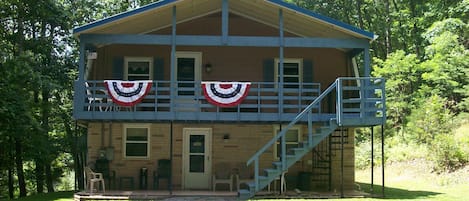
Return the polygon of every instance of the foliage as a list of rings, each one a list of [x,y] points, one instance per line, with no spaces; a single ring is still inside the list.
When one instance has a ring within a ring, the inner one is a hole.
[[[432,144],[430,151],[431,151],[429,155],[434,162],[434,169],[439,172],[446,171],[453,171],[465,165],[469,162],[469,153],[465,152],[463,149],[461,142],[456,140],[453,135],[447,134],[438,135]]]
[[[435,140],[435,137],[442,134],[448,134],[447,132],[454,126],[450,124],[453,116],[447,108],[445,108],[445,104],[446,100],[436,95],[432,95],[427,99],[419,100],[414,109],[413,108],[411,114],[408,118],[408,122],[407,127],[408,129],[406,133],[409,140],[420,144],[428,144]]]

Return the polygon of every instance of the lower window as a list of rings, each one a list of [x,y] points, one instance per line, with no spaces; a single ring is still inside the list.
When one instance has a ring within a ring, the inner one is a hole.
[[[292,148],[298,147],[298,144],[301,140],[301,131],[300,126],[296,126],[289,129],[285,135],[286,147],[286,149],[287,151]],[[281,139],[280,139],[276,142],[276,146],[274,148],[274,157],[277,159],[279,159],[281,155]],[[276,135],[281,132],[280,127],[280,126],[275,126],[274,129],[274,135]]]
[[[150,130],[149,125],[127,125],[125,126],[124,127],[124,148],[125,158],[148,158],[149,156],[149,136]]]

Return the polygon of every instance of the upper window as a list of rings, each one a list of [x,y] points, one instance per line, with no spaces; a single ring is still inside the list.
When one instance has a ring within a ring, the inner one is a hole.
[[[288,150],[292,148],[298,147],[298,144],[301,140],[301,130],[299,126],[295,126],[290,129],[290,131],[289,129],[285,135],[286,146],[286,150]],[[281,139],[280,139],[276,142],[276,146],[274,148],[274,156],[276,159],[280,158],[281,152]],[[275,126],[274,129],[274,135],[277,135],[279,132],[280,134],[280,128],[279,126]]]
[[[152,77],[153,73],[152,72],[153,62],[152,58],[148,57],[126,57],[125,60],[125,64],[124,79],[127,80],[131,81],[136,80],[151,80],[154,78]]]
[[[124,147],[123,147],[125,155],[125,158],[149,158],[149,150],[150,144],[149,137],[150,129],[149,125],[143,124],[141,125],[125,125],[124,128]]]
[[[285,60],[284,58],[283,71],[284,87],[287,88],[298,88],[298,84],[302,82],[302,59],[292,59],[286,58]],[[275,59],[275,81],[277,84],[280,80],[280,59],[276,58],[278,59]]]

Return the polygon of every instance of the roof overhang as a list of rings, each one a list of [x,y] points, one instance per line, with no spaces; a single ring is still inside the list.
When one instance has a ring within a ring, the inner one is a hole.
[[[240,16],[274,27],[279,27],[279,10],[283,10],[284,26],[284,30],[302,37],[346,38],[358,38],[370,40],[374,40],[376,36],[372,33],[311,11],[279,0],[238,0],[234,1],[229,1],[229,11]],[[181,23],[212,14],[221,11],[222,1],[218,0],[162,0],[133,10],[122,13],[100,20],[76,28],[72,31],[76,37],[82,34],[145,34],[171,25],[174,5],[178,11],[176,17],[177,23]]]

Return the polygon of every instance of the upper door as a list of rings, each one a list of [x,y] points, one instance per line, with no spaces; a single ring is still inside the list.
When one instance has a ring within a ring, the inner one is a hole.
[[[187,95],[194,96],[194,91],[195,83],[199,83],[201,80],[201,64],[202,52],[176,52],[176,79],[178,82],[178,95],[182,96]]]

